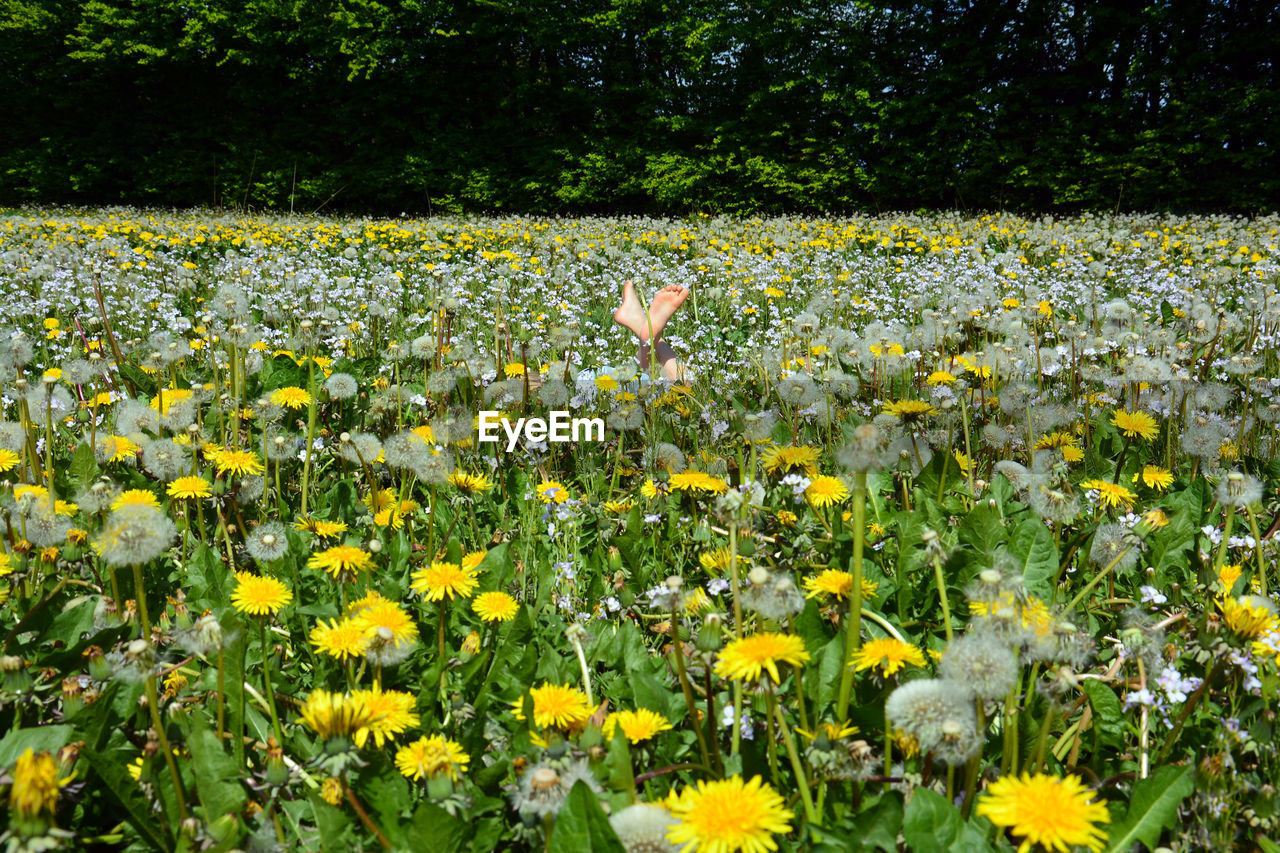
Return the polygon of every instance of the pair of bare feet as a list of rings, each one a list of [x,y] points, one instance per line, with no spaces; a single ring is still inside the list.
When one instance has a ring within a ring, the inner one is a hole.
[[[689,291],[678,285],[669,285],[659,290],[655,295],[648,311],[644,309],[637,295],[632,281],[628,280],[623,283],[622,294],[622,303],[614,315],[614,321],[630,330],[643,342],[658,340],[666,324],[689,295]]]
[[[649,367],[650,353],[657,358],[665,376],[674,381],[684,378],[684,371],[670,346],[660,339],[667,323],[690,294],[687,289],[677,285],[669,285],[659,290],[654,296],[647,312],[636,294],[632,281],[628,280],[623,283],[621,306],[615,311],[614,321],[635,333],[640,342],[639,361],[641,369]]]

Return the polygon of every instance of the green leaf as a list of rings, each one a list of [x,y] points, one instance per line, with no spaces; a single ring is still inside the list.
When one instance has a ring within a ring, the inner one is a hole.
[[[414,813],[412,821],[412,837],[430,841],[430,849],[439,853],[454,853],[462,848],[468,834],[468,824],[451,815],[444,809],[432,802],[428,801],[422,803]]]
[[[1190,766],[1177,766],[1167,765],[1157,769],[1152,776],[1135,784],[1125,818],[1112,826],[1106,853],[1127,853],[1138,841],[1151,850],[1157,846],[1163,830],[1174,825],[1178,817],[1178,806],[1194,789]]]
[[[192,757],[192,767],[201,808],[207,821],[211,821],[225,814],[238,814],[246,799],[246,794],[240,782],[241,775],[232,756],[227,753],[213,731],[209,730],[200,714],[193,714],[193,731],[186,741]]]
[[[884,794],[875,803],[864,808],[853,820],[854,832],[849,840],[859,845],[850,849],[867,851],[878,850],[887,853],[897,853],[897,837],[903,825],[904,813],[901,797],[895,794]]]
[[[901,830],[910,850],[948,851],[953,850],[968,853],[992,850],[982,831],[975,826],[963,820],[958,809],[942,796],[926,788],[917,788],[906,808]]]
[[[555,826],[548,844],[548,849],[570,851],[591,851],[595,853],[626,853],[622,845],[600,806],[596,796],[585,782],[577,781],[556,819]]]
[[[1119,746],[1123,739],[1125,728],[1123,710],[1119,699],[1110,687],[1094,679],[1082,680],[1083,688],[1088,696],[1095,718],[1094,725],[1100,733],[1102,743],[1111,746]]]
[[[100,749],[89,744],[81,749],[80,755],[88,764],[91,772],[99,777],[102,785],[93,785],[119,807],[126,821],[152,849],[166,850],[173,849],[173,845],[159,826],[151,801],[143,792],[138,782],[131,777],[128,769],[134,752],[122,748]],[[102,698],[92,705],[104,703]]]
[[[72,456],[68,469],[70,481],[81,488],[85,488],[102,473],[95,459],[94,449],[86,442],[79,445]]]
[[[49,725],[32,728],[26,728],[10,731],[0,742],[0,768],[9,768],[28,749],[38,752],[54,752],[64,746],[71,738],[73,727],[69,725]]]
[[[1047,600],[1052,596],[1052,583],[1059,567],[1059,555],[1052,536],[1041,520],[1032,518],[1025,521],[1015,529],[1008,546],[1010,553],[1017,558],[1027,589],[1034,594]]]

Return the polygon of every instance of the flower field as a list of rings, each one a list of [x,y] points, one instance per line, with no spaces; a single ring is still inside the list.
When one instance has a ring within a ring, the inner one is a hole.
[[[1280,850],[1280,760],[1274,744],[1279,685],[1280,218],[903,216],[838,219],[328,219],[118,211],[10,211],[0,217],[0,523],[0,807],[7,811],[6,849],[571,851]],[[604,420],[604,440],[481,442],[481,412],[531,419],[557,411]],[[625,279],[675,312],[662,337],[682,369],[673,381],[614,315]]]

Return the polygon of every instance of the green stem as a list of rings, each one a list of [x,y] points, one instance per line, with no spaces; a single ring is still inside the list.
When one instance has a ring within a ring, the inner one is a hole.
[[[314,361],[308,357],[308,389],[310,396],[310,401],[308,405],[307,432],[306,444],[304,450],[304,464],[301,483],[301,504],[299,517],[307,518],[308,490],[312,460],[312,449],[315,436],[317,409],[315,394]]]
[[[786,723],[784,715],[775,698],[771,703],[771,711],[775,714],[779,731],[781,736],[800,790],[801,799],[804,809],[806,821],[818,825],[822,825],[819,816],[815,809],[809,784],[804,771],[793,736]],[[770,683],[768,696],[773,697],[774,686]]]
[[[1215,573],[1221,569],[1225,561],[1228,545],[1233,529],[1236,508],[1234,504],[1230,504],[1227,509],[1224,531],[1221,538],[1219,547],[1213,566]]]
[[[164,756],[174,790],[180,820],[185,821],[187,817],[187,811],[184,792],[180,775],[173,754],[159,711],[159,703],[154,674],[149,673],[146,678],[145,685],[152,725],[156,732],[160,747]]]
[[[267,629],[265,617],[259,620],[262,655],[263,681],[270,717],[277,742],[282,748],[284,744],[284,738],[281,724],[277,712],[275,697],[270,675],[270,657],[267,639]]]
[[[942,610],[946,640],[949,645],[953,639],[950,610],[942,564],[941,557],[935,554],[933,561],[935,572],[935,579]]]
[[[710,754],[702,726],[697,723],[697,709],[691,686],[688,679],[681,644],[677,604],[672,610],[671,631],[677,674],[686,704],[689,719],[693,726],[697,740],[703,766],[711,767]]]
[[[851,667],[854,657],[860,646],[862,607],[863,555],[865,532],[865,509],[867,476],[865,471],[859,471],[855,475],[852,503],[853,551],[851,562],[852,586],[850,597],[849,614],[846,625],[844,664],[841,669],[841,678],[834,718],[838,721],[846,719],[851,693],[854,673]]]
[[[1265,598],[1268,590],[1263,552],[1263,542],[1256,516],[1251,505],[1246,507],[1246,511],[1249,522],[1251,534],[1255,542],[1255,553],[1258,566],[1258,574],[1260,595]]]

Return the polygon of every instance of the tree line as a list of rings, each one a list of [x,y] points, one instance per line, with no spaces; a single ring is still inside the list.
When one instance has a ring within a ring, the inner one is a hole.
[[[1123,209],[1253,212],[1274,209],[1280,196],[1279,12],[1273,0],[681,0],[3,0],[0,14],[0,203],[116,203],[395,213],[473,210],[566,213],[665,212],[826,212],[931,208],[1048,210]]]

